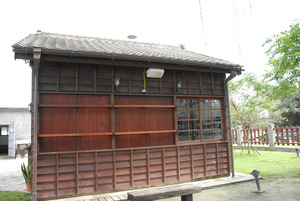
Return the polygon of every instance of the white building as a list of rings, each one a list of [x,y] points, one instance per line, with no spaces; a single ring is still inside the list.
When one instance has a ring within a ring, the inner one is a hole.
[[[28,144],[30,144],[31,138],[31,115],[28,108],[0,108],[0,154],[4,154],[14,158],[17,151],[18,145],[20,149],[21,149]]]

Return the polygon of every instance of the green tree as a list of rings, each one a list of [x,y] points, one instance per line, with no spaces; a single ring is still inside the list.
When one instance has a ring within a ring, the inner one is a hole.
[[[268,45],[268,49],[265,54],[269,57],[269,63],[271,69],[266,75],[267,80],[275,81],[276,83],[273,93],[273,97],[283,96],[289,96],[292,92],[300,93],[300,28],[299,21],[295,21],[291,26],[290,24],[290,29],[273,36],[273,37],[267,39],[263,46]]]
[[[280,121],[274,122],[279,126],[293,126],[300,125],[300,94],[298,93],[292,93],[291,95],[282,99],[276,108],[275,111],[283,111],[281,112],[281,116],[282,118],[278,120]]]
[[[271,87],[260,78],[255,75],[250,73],[245,73],[241,79],[233,81],[229,83],[230,107],[230,111],[231,115],[232,123],[235,126],[241,125],[244,128],[248,128],[252,127],[259,126],[260,120],[261,119],[268,117],[268,111],[271,111],[275,105],[270,103],[269,94],[273,93],[272,92]]]

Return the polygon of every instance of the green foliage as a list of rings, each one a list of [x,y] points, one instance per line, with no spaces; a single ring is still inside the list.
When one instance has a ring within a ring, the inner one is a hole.
[[[269,64],[271,69],[266,75],[267,80],[276,81],[276,86],[273,95],[274,97],[283,96],[288,96],[294,92],[300,93],[300,27],[299,22],[296,22],[290,26],[290,30],[287,30],[267,39],[263,46],[269,45],[268,49],[266,53],[269,58]]]
[[[19,192],[1,192],[0,190],[0,200],[3,201],[29,201],[31,200],[31,196],[27,193]]]
[[[288,153],[272,151],[259,151],[261,155],[251,152],[251,154],[244,155],[240,155],[241,150],[234,150],[234,163],[235,171],[243,173],[248,174],[254,169],[261,171],[260,175],[267,179],[292,178],[296,177],[296,178],[300,177],[300,161],[298,157],[297,157],[295,153]]]
[[[21,163],[21,170],[26,183],[31,183],[31,166],[28,164],[26,169],[24,162],[22,165]]]
[[[281,116],[284,118],[282,120],[277,122],[277,125],[280,126],[287,126],[285,125],[293,126],[300,125],[300,93],[292,93],[290,96],[286,97],[284,97],[276,109],[277,110],[282,110]]]
[[[270,104],[269,94],[272,93],[272,88],[267,83],[263,82],[260,78],[255,75],[250,73],[246,73],[238,80],[234,80],[229,83],[228,88],[229,86],[230,104],[230,109],[232,124],[236,126],[241,125],[245,128],[249,127],[258,126],[259,120],[267,116],[267,111],[272,110],[276,103]]]

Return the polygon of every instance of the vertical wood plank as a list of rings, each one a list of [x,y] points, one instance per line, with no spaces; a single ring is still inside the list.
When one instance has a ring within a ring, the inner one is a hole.
[[[115,92],[114,87],[115,89],[114,84],[114,80],[115,74],[114,76],[115,72],[115,68],[113,65],[112,69],[111,73],[112,72],[111,88],[112,94],[116,93]]]
[[[130,150],[131,154],[130,152],[131,156],[130,158],[131,160],[131,166],[130,164],[131,168],[131,187],[134,187],[134,175],[133,160],[133,149]]]
[[[56,77],[56,92],[59,92],[59,72],[60,64],[59,62],[57,66]]]
[[[190,81],[189,72],[186,73],[187,77],[187,85],[188,91],[188,95],[190,95],[190,90],[191,92],[190,87]]]
[[[177,84],[176,75],[176,71],[173,71],[173,75],[174,79],[173,84],[174,91],[174,95],[178,94],[177,93]]]
[[[98,184],[99,186],[98,181],[98,165],[97,152],[95,152],[95,192],[98,192]]]
[[[78,153],[76,153],[76,193],[79,194],[79,166]]]
[[[199,85],[200,89],[200,93],[202,96],[203,92],[202,79],[202,77],[201,72],[199,72],[199,81],[200,87]]]
[[[129,70],[128,75],[128,91],[130,95],[132,92],[131,79],[131,70]]]
[[[115,106],[114,94],[111,94],[110,102],[111,102],[112,107],[110,108],[111,112],[111,127],[112,137],[111,135],[112,139],[112,149],[115,149],[115,111],[114,104]]]
[[[59,196],[59,165],[58,154],[56,154],[56,196]]]
[[[162,94],[162,86],[163,88],[162,83],[162,78],[160,78],[160,94]]]
[[[194,162],[193,151],[193,147],[194,146],[190,145],[191,160],[191,167],[192,175],[192,179],[194,179]]]
[[[211,73],[212,85],[212,90],[214,96],[215,94],[215,86],[214,77],[214,73]]]
[[[165,147],[162,147],[162,151],[163,157],[162,158],[163,162],[162,160],[163,164],[163,183],[166,183],[166,174],[165,159]]]
[[[113,185],[113,189],[116,190],[116,181],[117,183],[116,178],[117,178],[116,171],[116,152],[114,149],[113,154],[113,171],[114,179],[113,177],[114,182]]]
[[[218,147],[218,143],[216,143],[216,160],[217,170],[217,174],[218,176],[220,171],[219,170],[219,154]]]
[[[198,104],[199,117],[200,119],[199,118],[200,122],[200,141],[203,142],[203,131],[202,127],[203,129],[202,121],[202,117],[201,106],[201,102],[199,99]]]
[[[179,146],[177,146],[177,170],[178,174],[177,172],[178,176],[178,181],[180,181],[180,153]]]
[[[97,72],[96,65],[94,65],[94,93],[96,93],[97,83]]]
[[[207,145],[203,144],[203,148],[204,160],[204,176],[206,179],[207,175],[207,168],[206,155],[206,146]]]
[[[147,178],[148,182],[147,180],[148,184],[149,186],[150,184],[150,167],[149,152],[149,148],[147,148]]]
[[[79,68],[77,63],[76,65],[76,90],[74,91],[78,92],[78,68]]]
[[[173,105],[175,105],[174,112],[174,123],[176,132],[175,133],[175,137],[174,135],[175,139],[175,143],[177,146],[178,142],[178,127],[177,112],[177,106],[176,101],[177,103],[177,98],[175,95],[173,98]]]

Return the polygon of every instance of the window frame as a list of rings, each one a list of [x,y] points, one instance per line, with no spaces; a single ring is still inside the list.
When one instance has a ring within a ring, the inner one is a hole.
[[[181,144],[184,143],[200,142],[217,141],[225,141],[227,140],[225,120],[224,102],[224,98],[220,97],[176,97],[176,118],[177,142]],[[188,104],[189,100],[198,100],[198,106],[195,108],[190,108]],[[202,100],[210,100],[210,107],[206,109],[203,109],[202,104]],[[189,126],[191,121],[199,121],[199,128],[193,129],[194,128]],[[215,121],[217,120],[213,115],[213,111],[220,111],[221,114],[220,121]],[[211,128],[205,129],[203,127],[203,121],[208,120],[211,124]],[[196,115],[198,119],[190,119],[190,111],[196,111],[199,113]],[[204,139],[204,131],[208,131],[212,133],[212,137],[209,139]],[[210,118],[204,119],[202,112],[206,110],[210,112]],[[220,108],[214,108],[212,100],[218,100],[220,103]],[[186,130],[179,129],[180,122],[187,122]],[[185,107],[180,107],[178,104],[178,100],[186,100]],[[214,133],[218,130],[222,132],[221,138],[214,138],[215,134]],[[180,133],[184,133],[188,133],[188,137],[184,140],[180,139]],[[192,140],[192,132],[196,132],[195,131],[199,133],[199,137],[196,137],[196,139]],[[186,118],[179,117],[180,111],[186,111]],[[222,128],[214,128],[215,123],[213,122],[220,122]]]

